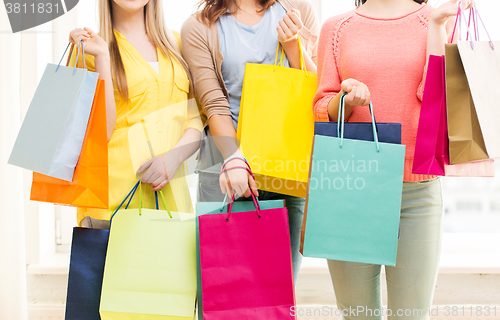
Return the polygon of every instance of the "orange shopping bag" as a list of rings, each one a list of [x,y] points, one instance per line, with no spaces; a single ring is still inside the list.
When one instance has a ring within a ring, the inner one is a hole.
[[[62,180],[34,172],[30,199],[32,200],[79,207],[100,208],[108,209],[108,160],[107,137],[106,109],[105,98],[105,84],[104,80],[98,80],[97,86],[84,142],[78,163],[76,167],[74,177],[72,182]]]

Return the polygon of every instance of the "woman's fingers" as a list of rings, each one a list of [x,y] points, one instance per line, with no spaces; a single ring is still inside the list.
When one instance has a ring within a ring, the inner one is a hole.
[[[89,28],[85,27],[84,30],[88,33],[89,37],[93,38],[94,37],[98,35],[94,32],[94,31]]]
[[[143,172],[151,166],[151,162],[152,163],[154,158],[152,158],[142,164],[139,169],[138,168],[137,174],[141,174]]]
[[[292,11],[287,14],[287,16],[297,28],[299,30],[303,27],[303,23],[301,20],[300,16],[300,12],[296,12],[292,10]]]
[[[366,97],[365,90],[359,90],[361,91],[360,94],[360,99],[361,105],[364,105],[362,106],[366,105]]]
[[[297,34],[299,29],[297,25],[292,20],[289,15],[285,15],[283,19],[283,20],[287,26],[290,31],[292,35],[292,36]],[[293,15],[295,15],[294,13]]]
[[[79,28],[74,30],[70,33],[70,42],[74,44],[78,44],[81,40],[86,40],[90,38],[89,32],[84,29]]]
[[[293,35],[293,34],[286,24],[282,19],[279,23],[279,24],[284,32],[286,36],[286,39],[288,39],[294,36]]]
[[[369,90],[366,90],[366,94],[365,96],[366,102],[365,100],[365,105],[369,105],[371,101],[371,95]]]
[[[287,36],[286,35],[281,26],[278,26],[277,29],[278,35],[280,39],[286,39]]]
[[[257,185],[255,181],[251,176],[252,175],[248,174],[249,185],[252,193],[257,197],[259,196],[258,189]]]
[[[161,177],[157,177],[152,183],[151,181],[151,185],[155,187],[160,185],[167,180],[164,179],[166,178],[159,176]]]

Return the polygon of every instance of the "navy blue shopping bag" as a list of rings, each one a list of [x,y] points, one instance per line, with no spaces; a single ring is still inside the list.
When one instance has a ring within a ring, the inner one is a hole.
[[[73,231],[67,294],[65,320],[101,320],[99,311],[104,271],[110,230],[106,230],[75,227]],[[116,213],[128,199],[127,208],[139,185],[140,180],[129,193],[114,213]],[[158,210],[158,200],[156,196],[156,206]]]
[[[346,122],[344,129],[344,138],[357,140],[374,141],[372,122]],[[401,144],[401,123],[376,123],[376,127],[379,140],[381,142],[396,144]],[[315,122],[315,135],[318,135],[334,137],[338,137],[338,122]]]
[[[105,230],[74,227],[73,234],[68,285],[65,320],[100,320],[99,310],[102,284],[109,234],[109,230]]]

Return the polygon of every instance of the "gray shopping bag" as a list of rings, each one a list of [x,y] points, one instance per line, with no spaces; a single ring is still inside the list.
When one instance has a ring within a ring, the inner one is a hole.
[[[87,128],[98,79],[98,73],[88,71],[84,68],[61,66],[62,58],[58,65],[48,64],[37,88],[22,125],[10,157],[8,163],[49,176],[72,182],[75,167],[78,161]]]

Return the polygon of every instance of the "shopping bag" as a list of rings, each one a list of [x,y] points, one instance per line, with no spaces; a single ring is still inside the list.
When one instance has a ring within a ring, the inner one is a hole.
[[[495,173],[494,160],[491,159],[460,163],[452,165],[449,164],[449,149],[448,130],[446,106],[446,94],[444,57],[430,55],[429,60],[428,69],[421,111],[417,136],[414,162],[413,167],[413,173],[457,177],[494,177]]]
[[[256,199],[253,197],[255,208],[250,211],[234,213],[229,205],[228,213],[198,215],[199,231],[200,261],[203,307],[203,320],[264,319],[296,319],[291,314],[290,310],[295,304],[288,218],[287,208],[262,209]]]
[[[199,235],[199,226],[198,219],[196,219],[196,224],[197,266],[197,287],[198,319],[203,320],[203,304],[201,280],[200,256]],[[225,201],[223,203],[217,202],[196,203],[196,216],[211,214],[220,214],[227,213],[228,207]],[[235,201],[232,206],[232,212],[234,213],[252,211],[255,207],[254,203],[249,201]],[[283,200],[272,200],[270,201],[259,201],[259,203],[261,210],[284,208],[285,204]]]
[[[445,51],[446,90],[447,108],[447,114],[450,164],[454,164],[487,159],[489,158],[484,141],[482,130],[479,123],[474,102],[471,95],[469,85],[458,49],[457,44],[445,44]]]
[[[445,175],[445,165],[449,163],[449,150],[448,135],[446,113],[446,97],[444,56],[429,55],[429,59],[425,87],[421,107],[412,172],[416,174],[437,175],[441,176]]]
[[[369,141],[374,141],[373,128],[371,123],[355,122],[346,122],[344,125],[344,138],[351,139]],[[376,123],[377,133],[379,142],[391,143],[396,144],[401,144],[401,123]],[[338,137],[339,135],[338,131],[340,128],[337,122],[315,122],[314,134],[333,137]]]
[[[108,151],[105,94],[105,85],[104,80],[99,80],[97,86],[86,134],[79,160],[75,170],[73,181],[69,182],[34,172],[30,200],[80,207],[99,208],[108,209]]]
[[[61,66],[59,61],[59,65],[48,64],[33,97],[10,156],[8,163],[49,176],[71,182],[73,178],[75,167],[80,155],[91,110],[99,74],[75,67]]]
[[[303,234],[301,246],[303,256],[355,262],[394,266],[396,262],[405,155],[405,146],[379,142],[371,104],[373,142],[344,138],[344,124],[343,119],[345,94],[341,99],[341,107],[342,113],[339,117],[341,125],[339,138],[315,135],[306,208],[302,230]]]
[[[66,320],[100,320],[99,309],[104,268],[109,235],[109,230],[104,230],[74,227],[73,233],[67,293],[65,317]]]
[[[243,153],[248,160],[256,177],[258,189],[305,198],[312,140],[314,129],[314,116],[312,108],[312,102],[317,89],[317,78],[315,74],[306,71],[305,64],[301,55],[302,70],[275,65],[250,64],[246,65],[238,125],[237,137],[240,141]],[[284,58],[284,53],[282,49],[281,62]]]
[[[498,107],[500,96],[500,90],[497,89],[500,85],[500,41],[481,41],[473,41],[471,36],[471,41],[459,41],[457,45],[470,88],[477,114],[487,152],[490,158],[496,158],[500,157],[500,126],[498,125],[500,121],[500,111]],[[476,4],[474,10],[478,20],[484,25],[481,17],[477,11]]]
[[[449,177],[495,177],[495,163],[493,159],[488,159],[486,160],[482,160],[457,164],[453,165],[445,165],[445,175]]]
[[[196,265],[195,220],[193,214],[169,211],[164,200],[163,195],[160,190],[159,194],[165,210],[155,210],[142,208],[119,210],[112,216],[108,250],[106,258],[100,308],[101,320],[160,319],[178,320],[185,319],[194,319],[196,292]],[[134,188],[138,190],[141,204],[142,200],[141,183]]]

